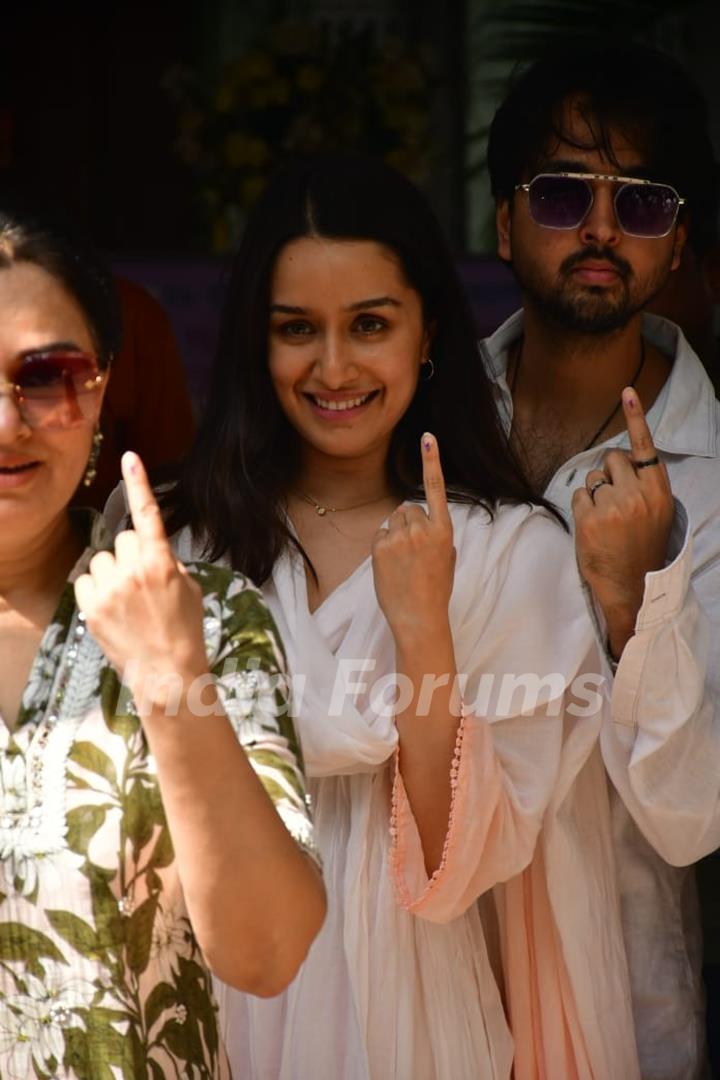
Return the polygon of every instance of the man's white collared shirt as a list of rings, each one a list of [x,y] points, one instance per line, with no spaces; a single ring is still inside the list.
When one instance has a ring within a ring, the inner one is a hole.
[[[603,757],[614,785],[613,804],[617,865],[643,1080],[695,1080],[704,1074],[704,1003],[700,977],[701,941],[692,863],[720,845],[720,479],[720,407],[709,378],[679,329],[667,320],[645,314],[642,329],[644,339],[673,360],[672,372],[646,417],[660,457],[667,467],[677,508],[666,568],[646,576],[645,594],[633,636],[623,653],[614,676],[612,722],[602,734]],[[571,496],[611,448],[630,449],[626,432],[568,459],[557,471],[544,492],[572,525]],[[509,346],[523,334],[523,315],[518,311],[481,345],[484,361],[493,380],[499,407],[509,432],[513,406],[506,375]]]

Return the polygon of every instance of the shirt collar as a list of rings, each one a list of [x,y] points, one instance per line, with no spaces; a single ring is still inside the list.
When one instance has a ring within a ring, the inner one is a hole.
[[[717,405],[713,386],[699,359],[677,325],[659,316],[643,314],[642,330],[643,338],[673,360],[670,376],[648,416],[656,448],[668,453],[712,458],[717,455],[718,425]],[[519,310],[503,323],[496,332],[481,343],[481,352],[489,372],[501,391],[509,394],[505,379],[509,346],[521,336],[523,328],[523,313]],[[625,434],[620,440],[616,437],[607,441],[616,445],[628,445]]]

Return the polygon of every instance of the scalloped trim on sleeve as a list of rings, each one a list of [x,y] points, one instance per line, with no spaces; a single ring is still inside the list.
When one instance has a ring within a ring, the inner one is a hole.
[[[450,770],[451,796],[447,830],[440,863],[428,880],[420,895],[415,900],[411,896],[404,871],[406,859],[406,851],[402,837],[406,826],[401,818],[412,818],[412,814],[399,767],[399,746],[395,750],[395,754],[390,827],[391,845],[389,859],[392,884],[398,903],[411,913],[424,905],[435,889],[446,868],[456,837],[456,817],[455,813],[458,782],[465,729],[466,710],[463,703]]]

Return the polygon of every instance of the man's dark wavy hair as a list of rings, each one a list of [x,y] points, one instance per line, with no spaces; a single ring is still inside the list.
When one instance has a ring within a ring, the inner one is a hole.
[[[599,149],[616,167],[611,140],[612,130],[620,130],[643,156],[653,179],[671,184],[687,201],[686,219],[689,226],[689,240],[700,257],[717,241],[720,175],[708,133],[708,110],[702,95],[681,66],[670,57],[644,45],[632,43],[584,46],[576,42],[556,47],[517,76],[492,122],[488,146],[488,165],[493,195],[498,200],[512,199],[515,186],[531,178],[555,139],[573,143],[562,125],[562,104],[569,96],[580,98],[593,142],[580,148]]]
[[[340,240],[364,240],[381,244],[395,254],[407,282],[420,296],[425,323],[433,328],[431,349],[435,372],[431,380],[420,379],[412,402],[393,433],[386,465],[389,483],[400,498],[422,498],[422,474],[419,447],[421,433],[429,430],[437,436],[450,499],[485,505],[491,513],[497,500],[544,503],[533,491],[513,457],[498,417],[491,384],[480,357],[473,318],[452,257],[430,206],[410,181],[381,162],[360,156],[324,153],[289,162],[274,178],[250,216],[229,280],[207,410],[195,445],[175,485],[162,499],[168,532],[187,526],[205,543],[205,558],[228,557],[233,567],[263,584],[283,550],[297,546],[283,511],[285,498],[295,482],[299,456],[298,437],[279,405],[269,374],[267,349],[271,279],[275,262],[283,247],[296,238],[314,236]]]

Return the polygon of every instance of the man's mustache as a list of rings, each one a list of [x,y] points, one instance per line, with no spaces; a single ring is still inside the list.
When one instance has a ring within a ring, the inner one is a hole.
[[[587,247],[567,257],[560,266],[560,273],[569,274],[579,265],[590,260],[607,262],[624,278],[630,277],[632,270],[630,264],[610,249],[597,247]]]

